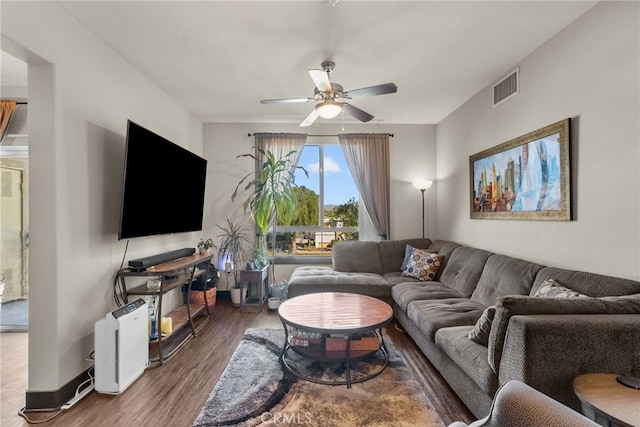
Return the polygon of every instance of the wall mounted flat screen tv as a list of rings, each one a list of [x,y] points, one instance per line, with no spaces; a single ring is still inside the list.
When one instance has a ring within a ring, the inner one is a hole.
[[[122,239],[156,235],[198,231],[202,230],[207,160],[135,123],[128,119],[127,126],[123,191],[118,239]]]

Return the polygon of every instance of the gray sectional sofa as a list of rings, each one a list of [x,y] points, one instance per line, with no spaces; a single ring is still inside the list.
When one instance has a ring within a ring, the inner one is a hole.
[[[396,319],[477,418],[485,416],[489,411],[494,395],[501,385],[511,380],[521,381],[577,411],[581,407],[572,387],[572,380],[582,373],[593,372],[623,373],[640,377],[640,282],[590,273],[551,267],[442,240],[413,239],[408,240],[369,242],[339,242],[333,247],[332,267],[299,267],[294,270],[289,283],[289,296],[326,291],[352,292],[373,296],[391,303]],[[407,244],[419,248],[426,248],[444,256],[435,280],[426,282],[403,276],[400,270]],[[554,298],[534,296],[548,279],[581,294],[579,298]],[[468,338],[471,331],[478,332],[478,320],[490,311],[495,315],[488,325],[486,343]]]

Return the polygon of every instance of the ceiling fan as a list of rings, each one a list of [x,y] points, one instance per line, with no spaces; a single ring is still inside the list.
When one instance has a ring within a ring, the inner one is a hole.
[[[397,92],[397,86],[393,83],[389,83],[347,91],[346,92],[340,84],[330,82],[329,75],[335,67],[335,63],[331,61],[326,61],[321,64],[322,70],[316,69],[309,69],[308,71],[315,84],[314,95],[312,98],[265,99],[260,101],[263,104],[294,103],[317,102],[314,108],[311,112],[300,124],[301,127],[310,126],[319,117],[330,119],[335,117],[344,109],[349,114],[362,122],[367,122],[374,118],[374,116],[344,101],[354,98],[366,96],[382,95]]]

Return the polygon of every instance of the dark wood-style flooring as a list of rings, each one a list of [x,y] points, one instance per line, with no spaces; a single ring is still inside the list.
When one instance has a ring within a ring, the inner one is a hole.
[[[113,396],[92,392],[70,409],[60,413],[51,420],[40,425],[47,426],[81,427],[94,426],[167,426],[172,427],[191,426],[218,380],[247,328],[282,328],[276,312],[267,310],[266,305],[262,313],[244,312],[232,307],[229,300],[221,300],[207,325],[168,361],[164,365],[147,369],[144,374],[119,396]],[[17,414],[24,405],[24,398],[27,387],[27,335],[23,333],[2,333],[0,337],[0,383],[1,387],[0,404],[0,423],[3,427],[28,426],[28,422]],[[408,363],[427,394],[431,399],[445,425],[458,420],[469,422],[475,419],[406,334],[396,329],[393,323],[384,331],[389,335]],[[35,421],[51,417],[53,413],[29,413],[29,417]]]

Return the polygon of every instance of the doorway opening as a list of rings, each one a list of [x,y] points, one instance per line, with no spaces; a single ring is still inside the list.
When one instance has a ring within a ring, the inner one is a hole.
[[[28,131],[27,114],[28,110],[27,95],[27,64],[2,50],[2,82],[2,100],[18,101],[10,116],[8,124],[0,139],[0,332],[24,332],[28,331],[29,265],[29,219],[29,180]]]

